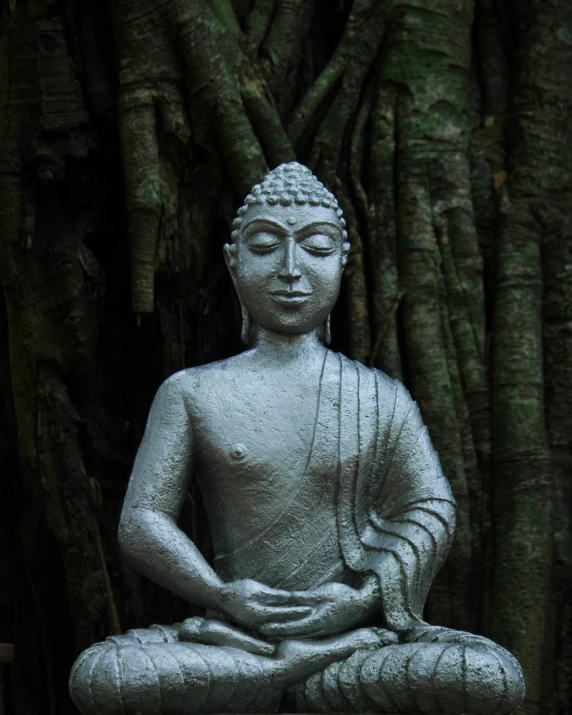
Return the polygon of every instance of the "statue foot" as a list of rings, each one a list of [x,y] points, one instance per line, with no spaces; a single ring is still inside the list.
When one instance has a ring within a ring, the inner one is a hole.
[[[196,617],[185,620],[181,625],[179,637],[182,642],[195,642],[207,645],[233,647],[257,655],[272,657],[276,650],[275,646],[260,639],[256,638],[233,626],[218,620]]]
[[[319,669],[351,655],[357,650],[379,647],[398,640],[396,635],[382,629],[372,628],[364,628],[344,634],[317,640],[286,640],[277,645],[269,643],[246,633],[236,627],[215,619],[195,618],[187,619],[181,626],[179,637],[181,642],[194,642],[207,645],[233,647],[257,655],[261,655],[280,663],[279,669],[300,672],[302,677],[317,668]]]
[[[358,650],[369,649],[377,649],[385,644],[374,628],[362,628],[348,633],[318,640],[286,640],[279,644],[276,650],[276,659],[281,663],[283,672],[288,682],[291,683],[331,664],[348,657]]]

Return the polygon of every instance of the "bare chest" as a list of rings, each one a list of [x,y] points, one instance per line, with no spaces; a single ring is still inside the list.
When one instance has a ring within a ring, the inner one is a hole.
[[[202,474],[209,474],[219,482],[228,480],[239,485],[246,479],[251,484],[261,478],[275,482],[279,474],[287,481],[289,475],[299,471],[307,460],[313,447],[319,413],[319,386],[304,383],[295,387],[282,380],[275,385],[261,380],[257,385],[254,381],[248,385],[227,384],[217,386],[214,394],[205,395],[198,410],[193,432]]]
[[[336,386],[323,379],[315,384],[299,381],[295,388],[286,381],[271,386],[263,381],[247,390],[233,385],[217,385],[217,393],[201,404],[200,416],[195,419],[193,433],[197,449],[198,476],[211,527],[216,557],[216,568],[224,578],[253,577],[268,583],[282,582],[298,562],[303,563],[308,550],[321,543],[315,555],[316,561],[307,572],[290,576],[298,586],[337,566],[339,560],[335,513],[335,502],[338,448]]]

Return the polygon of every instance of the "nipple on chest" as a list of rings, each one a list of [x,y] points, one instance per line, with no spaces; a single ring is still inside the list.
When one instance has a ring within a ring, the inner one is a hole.
[[[246,447],[241,443],[236,443],[231,450],[231,457],[233,460],[240,461],[245,459],[247,455],[248,451]]]

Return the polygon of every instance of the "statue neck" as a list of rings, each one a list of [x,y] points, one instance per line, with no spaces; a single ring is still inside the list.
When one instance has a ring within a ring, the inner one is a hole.
[[[319,354],[323,354],[325,348],[319,339],[316,330],[306,334],[296,335],[280,334],[257,327],[254,345],[256,352],[262,357],[286,359],[304,358]]]

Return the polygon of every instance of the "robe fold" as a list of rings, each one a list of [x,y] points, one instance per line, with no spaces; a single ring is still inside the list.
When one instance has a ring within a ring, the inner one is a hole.
[[[452,542],[455,524],[455,501],[417,406],[404,386],[382,373],[340,356],[340,389],[337,515],[338,537],[345,564],[355,572],[374,572],[378,577],[382,595],[384,618],[389,627],[396,630],[422,620],[422,612],[430,585],[445,559]]]

